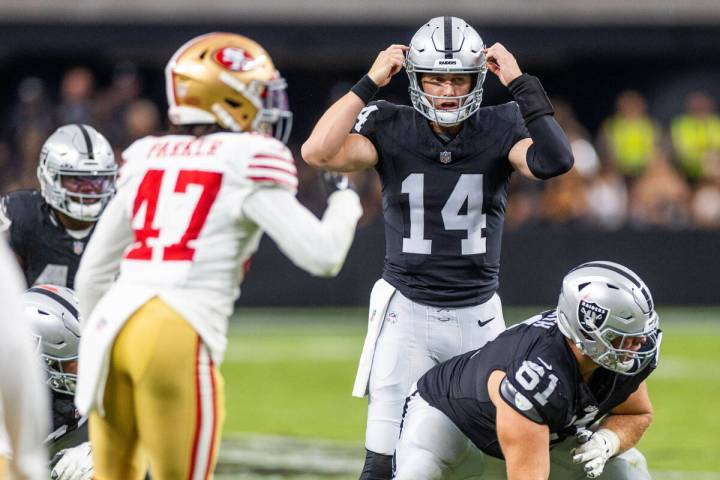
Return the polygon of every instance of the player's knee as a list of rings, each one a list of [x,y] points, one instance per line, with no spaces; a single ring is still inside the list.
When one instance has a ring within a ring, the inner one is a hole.
[[[358,480],[390,480],[392,477],[392,455],[381,454],[370,450],[366,450],[366,457],[362,472]]]

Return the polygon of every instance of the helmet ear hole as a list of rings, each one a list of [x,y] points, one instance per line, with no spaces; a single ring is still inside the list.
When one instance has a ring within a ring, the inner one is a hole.
[[[226,97],[225,102],[232,108],[237,108],[242,107],[243,103],[227,98]]]
[[[204,60],[208,52],[208,50],[206,49],[202,51],[199,56],[199,59]]]

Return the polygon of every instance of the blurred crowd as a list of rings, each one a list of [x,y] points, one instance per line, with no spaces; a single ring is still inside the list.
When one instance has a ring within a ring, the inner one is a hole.
[[[683,112],[663,124],[649,114],[647,101],[640,92],[627,90],[619,94],[612,113],[594,135],[579,122],[569,104],[554,98],[556,118],[569,137],[575,157],[575,166],[569,173],[546,182],[535,182],[513,175],[506,219],[507,230],[544,225],[555,225],[604,230],[632,229],[720,229],[720,120],[715,99],[701,90],[687,94]],[[57,126],[69,123],[85,123],[95,127],[106,136],[116,151],[116,157],[136,139],[162,131],[165,127],[164,103],[144,96],[142,78],[134,64],[121,64],[115,68],[109,85],[99,89],[93,72],[85,67],[71,68],[64,73],[57,92],[50,92],[46,82],[36,77],[24,78],[17,86],[14,103],[8,108],[0,137],[0,192],[37,187],[35,172],[42,143]],[[374,223],[382,214],[379,179],[375,172],[363,172],[352,176],[362,196],[365,212],[361,224]],[[301,188],[298,194],[301,201],[318,213],[324,208],[324,198],[314,171],[299,160],[300,143],[294,143],[290,145],[297,159]]]

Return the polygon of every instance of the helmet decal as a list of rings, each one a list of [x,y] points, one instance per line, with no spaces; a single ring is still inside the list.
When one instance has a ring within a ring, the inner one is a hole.
[[[226,69],[236,72],[245,72],[253,69],[260,63],[261,57],[257,60],[252,57],[249,52],[241,48],[229,47],[225,47],[218,50],[215,55],[215,60]]]
[[[609,309],[604,308],[593,302],[589,302],[581,299],[578,306],[578,320],[585,331],[592,331],[601,328],[605,323],[608,317]]]

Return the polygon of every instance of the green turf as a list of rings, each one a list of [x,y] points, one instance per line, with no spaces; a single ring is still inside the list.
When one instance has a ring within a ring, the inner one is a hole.
[[[265,310],[243,309],[236,313],[230,329],[228,350],[223,368],[227,393],[226,435],[249,432],[267,434],[322,438],[362,442],[364,429],[366,400],[351,397],[350,393],[365,331],[365,309]],[[653,470],[702,471],[720,472],[720,457],[717,446],[720,435],[720,416],[717,412],[717,403],[720,398],[720,309],[660,308],[665,335],[659,369],[650,377],[649,386],[655,409],[655,421],[640,444]],[[507,307],[504,314],[509,323],[523,319],[534,310]]]

